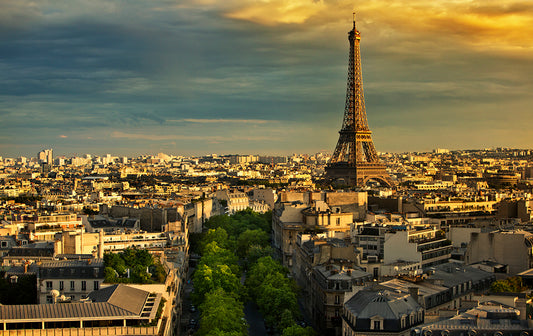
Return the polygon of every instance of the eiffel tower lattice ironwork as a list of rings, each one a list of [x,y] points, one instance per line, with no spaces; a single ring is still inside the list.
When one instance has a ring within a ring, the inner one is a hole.
[[[326,177],[330,180],[353,186],[363,186],[370,180],[376,180],[390,187],[395,185],[386,169],[385,165],[380,162],[373,142],[367,120],[363,89],[360,49],[360,32],[356,29],[354,12],[353,29],[347,34],[350,45],[347,89],[343,123],[342,128],[339,132],[340,136],[330,162],[326,168]]]

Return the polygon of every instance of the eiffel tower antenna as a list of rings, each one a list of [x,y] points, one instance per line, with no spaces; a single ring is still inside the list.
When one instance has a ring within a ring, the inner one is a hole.
[[[346,99],[343,122],[338,142],[330,162],[326,168],[326,177],[331,181],[348,185],[362,187],[370,180],[376,180],[385,185],[393,188],[394,184],[384,165],[380,162],[373,142],[367,120],[363,88],[360,49],[360,33],[356,28],[354,11],[353,16],[353,29],[347,34],[350,45]]]

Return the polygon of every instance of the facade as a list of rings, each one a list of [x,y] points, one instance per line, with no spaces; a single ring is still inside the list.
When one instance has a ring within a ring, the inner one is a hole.
[[[469,264],[487,260],[493,261],[508,266],[508,274],[514,275],[533,267],[533,234],[525,231],[517,230],[515,231],[473,232],[465,255],[465,263]]]
[[[273,209],[275,203],[277,199],[277,195],[276,190],[275,190],[271,188],[265,188],[259,189],[257,188],[253,190],[252,200],[262,202],[268,205],[269,209]]]
[[[247,209],[250,205],[248,197],[244,192],[231,192],[226,189],[224,190],[218,190],[216,193],[216,197],[217,199],[226,201],[227,205],[227,214],[233,214],[236,212]]]
[[[280,257],[284,266],[292,269],[294,261],[293,256],[298,234],[303,233],[327,233],[328,237],[348,238],[352,223],[366,215],[367,192],[299,192],[287,192],[281,194],[272,213],[272,245]]]
[[[85,233],[81,234],[66,232],[61,235],[55,243],[56,249],[56,253],[63,254],[93,254],[102,259],[105,252],[120,252],[127,248],[141,248],[151,250],[161,250],[164,248],[174,246],[174,247],[183,246],[186,250],[188,245],[187,232],[176,231],[162,232],[138,232],[124,233],[120,232],[114,233],[105,233],[101,231],[98,233]]]
[[[424,323],[424,308],[413,298],[409,294],[393,292],[385,290],[378,291],[374,290],[362,290],[357,293],[349,300],[344,304],[344,308],[342,316],[342,336],[366,336],[391,335],[406,336],[410,335],[411,328]]]
[[[299,234],[295,254],[295,264],[293,268],[295,278],[302,290],[303,307],[312,318],[317,328],[323,334],[340,335],[342,306],[346,300],[372,280],[372,275],[364,271],[358,266],[360,259],[360,250],[356,249],[349,241],[336,238],[327,238],[325,234],[310,236],[312,235]]]
[[[103,260],[96,260],[89,259],[85,260],[60,260],[44,262],[38,265],[37,278],[37,288],[40,304],[51,304],[59,301],[74,302],[85,299],[90,292],[100,289],[104,279],[104,264]]]
[[[127,217],[130,218],[138,218],[140,221],[140,229],[149,232],[161,232],[167,223],[179,220],[178,209],[174,207],[163,207],[148,206],[142,207],[118,206],[114,205],[109,210],[110,217],[119,218]]]
[[[54,240],[55,234],[65,231],[81,232],[84,228],[82,221],[76,214],[53,214],[55,215],[43,216],[39,216],[34,220],[28,222],[25,226],[25,230],[29,235],[30,240],[34,241],[43,240]]]
[[[447,239],[442,231],[432,228],[424,228],[426,229],[404,230],[393,231],[385,233],[384,252],[384,263],[388,264],[400,261],[415,262],[420,263],[422,269],[426,268],[447,262],[451,257],[452,245],[451,241]]]

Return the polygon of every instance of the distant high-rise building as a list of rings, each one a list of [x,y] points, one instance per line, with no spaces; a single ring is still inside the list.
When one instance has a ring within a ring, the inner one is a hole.
[[[53,150],[51,149],[47,149],[40,151],[37,156],[38,159],[40,163],[53,164]]]

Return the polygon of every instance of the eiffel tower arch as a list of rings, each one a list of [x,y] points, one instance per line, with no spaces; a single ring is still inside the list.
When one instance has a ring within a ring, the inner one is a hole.
[[[332,157],[326,168],[326,178],[332,182],[359,187],[364,186],[370,180],[375,180],[392,188],[395,184],[386,170],[386,166],[379,160],[371,135],[367,120],[363,89],[360,49],[360,32],[356,29],[354,12],[353,29],[347,34],[350,45],[348,75],[346,98],[343,123],[338,141]]]

